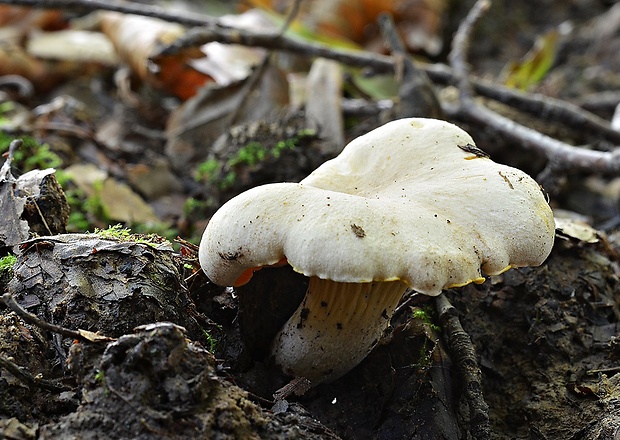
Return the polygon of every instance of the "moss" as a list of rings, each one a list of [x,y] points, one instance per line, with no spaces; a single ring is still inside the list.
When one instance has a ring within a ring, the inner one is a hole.
[[[250,142],[238,150],[236,155],[228,159],[227,164],[230,168],[239,165],[248,165],[253,166],[265,160],[269,153],[269,149],[258,142]]]
[[[106,239],[121,241],[140,243],[155,247],[165,241],[164,238],[154,233],[148,234],[135,234],[131,232],[131,229],[123,227],[121,224],[117,224],[104,229],[95,228],[94,234]]]
[[[436,325],[433,321],[434,317],[434,312],[431,307],[427,306],[422,308],[414,308],[412,312],[412,319],[416,319],[422,321],[426,325],[427,325],[434,331],[440,331],[440,326]]]
[[[221,167],[219,162],[214,159],[209,159],[209,160],[202,162],[198,167],[196,171],[195,180],[200,181],[207,180],[211,180],[215,178],[219,172]]]
[[[11,270],[14,265],[17,261],[17,259],[14,255],[10,254],[6,256],[1,258],[0,259],[0,271],[2,271]]]
[[[0,288],[2,292],[6,291],[6,287],[7,285],[13,277],[13,266],[17,263],[17,259],[12,253],[0,258]]]
[[[210,182],[220,189],[224,190],[231,187],[235,184],[237,177],[237,173],[236,168],[243,166],[253,167],[270,160],[276,160],[280,158],[285,151],[295,149],[305,138],[317,136],[315,130],[307,129],[299,131],[296,135],[286,139],[278,141],[272,145],[254,141],[249,142],[240,148],[236,153],[222,162],[212,158],[201,163],[196,170],[195,179],[197,181]]]
[[[26,172],[35,169],[57,168],[63,165],[63,160],[54,152],[53,152],[48,144],[41,144],[34,138],[30,136],[19,136],[22,141],[22,146],[15,151],[13,158],[13,165],[22,172]],[[12,140],[19,138],[0,131],[0,153],[6,153]]]

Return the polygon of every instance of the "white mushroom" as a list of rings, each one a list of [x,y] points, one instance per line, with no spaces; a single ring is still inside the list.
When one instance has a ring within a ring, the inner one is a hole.
[[[393,312],[407,288],[429,295],[439,295],[443,289],[484,282],[484,275],[499,274],[512,267],[540,265],[550,253],[554,238],[553,214],[538,184],[522,171],[495,163],[474,146],[472,138],[460,128],[443,121],[417,118],[393,121],[351,142],[338,157],[325,163],[299,183],[277,183],[254,188],[227,202],[211,219],[201,241],[199,255],[202,268],[211,280],[219,285],[236,286],[248,282],[253,272],[262,267],[288,262],[294,270],[310,277],[307,294],[298,309],[276,336],[271,349],[275,360],[288,374],[304,377],[315,383],[337,379],[358,364],[372,349],[388,325]]]

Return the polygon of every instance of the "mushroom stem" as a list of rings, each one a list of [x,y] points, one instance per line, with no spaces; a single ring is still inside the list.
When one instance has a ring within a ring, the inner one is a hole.
[[[311,276],[305,298],[291,318],[287,321],[274,340],[272,351],[276,363],[289,375],[308,378],[314,384],[334,380],[345,374],[362,361],[377,343],[388,325],[394,311],[407,287],[402,281],[358,283],[342,283]]]

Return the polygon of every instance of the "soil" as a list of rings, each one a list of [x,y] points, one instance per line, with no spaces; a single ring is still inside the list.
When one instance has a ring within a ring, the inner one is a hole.
[[[310,388],[283,375],[266,358],[269,341],[300,303],[308,281],[287,266],[257,271],[251,283],[237,290],[213,285],[200,271],[194,247],[187,243],[173,248],[169,242],[151,235],[67,234],[68,204],[54,176],[42,173],[30,184],[29,196],[6,190],[14,177],[1,177],[0,202],[17,209],[14,221],[3,219],[0,246],[18,257],[11,275],[0,280],[3,291],[10,293],[25,311],[48,323],[81,332],[79,338],[46,329],[0,304],[0,439],[452,439],[485,438],[486,434],[475,429],[463,368],[451,348],[434,299],[409,292],[398,309],[388,330],[364,362],[335,382]],[[558,231],[553,252],[541,267],[514,269],[481,283],[444,292],[474,346],[480,371],[483,396],[489,408],[490,439],[620,439],[620,250],[617,178],[565,173],[554,177],[548,189],[557,216],[587,221],[595,228],[572,222]],[[521,58],[534,43],[536,36],[561,25],[572,30],[562,38],[554,69],[532,91],[582,104],[609,120],[620,98],[610,104],[599,93],[620,90],[618,6],[605,1],[496,2],[482,21],[472,43],[471,68],[476,75],[497,78],[507,61]],[[136,140],[102,160],[91,146],[82,146],[77,156],[108,164],[112,174],[119,173],[119,162],[143,158],[152,166],[158,159],[171,162],[165,169],[184,190],[209,202],[202,214],[208,216],[235,194],[268,181],[300,180],[326,158],[318,135],[304,135],[296,148],[274,155],[259,164],[237,167],[235,185],[189,183],[174,160],[165,155],[166,145],[150,137],[148,147]],[[230,160],[252,138],[264,144],[273,137],[299,140],[298,133],[308,133],[298,119],[255,122],[231,130],[204,159],[215,159],[224,163],[213,182],[221,182],[231,170]],[[546,160],[493,133],[457,120],[494,159],[523,169],[535,177],[545,169]],[[512,118],[574,144],[590,144],[602,149],[612,147],[586,134],[489,103]],[[473,2],[453,2],[445,30],[446,39]],[[204,222],[184,217],[189,236],[204,227]],[[32,202],[32,184],[40,192],[36,205],[45,212],[36,215]],[[358,125],[368,127],[380,122],[370,117]],[[288,292],[284,301],[275,293]]]

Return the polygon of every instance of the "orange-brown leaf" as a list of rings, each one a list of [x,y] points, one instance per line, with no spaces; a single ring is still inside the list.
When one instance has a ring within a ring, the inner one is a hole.
[[[207,82],[213,80],[209,76],[202,73],[187,64],[185,57],[181,54],[181,56],[177,55],[173,57],[167,56],[160,57],[155,60],[160,69],[157,77],[158,81],[164,89],[185,101],[195,95],[199,88]]]
[[[142,80],[181,98],[186,99],[194,95],[198,87],[211,79],[209,76],[197,71],[189,65],[189,61],[204,55],[198,50],[187,50],[170,57],[160,57],[155,60],[151,57],[158,49],[173,42],[185,33],[185,29],[179,25],[152,18],[112,13],[104,13],[102,19],[102,28],[104,32],[112,41],[119,55],[132,69],[138,76]]]

